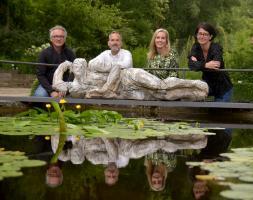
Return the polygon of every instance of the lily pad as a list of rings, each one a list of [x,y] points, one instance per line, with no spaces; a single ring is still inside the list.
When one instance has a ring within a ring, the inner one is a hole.
[[[42,166],[46,164],[46,162],[38,160],[29,160],[28,157],[25,156],[23,152],[15,151],[4,151],[4,149],[2,148],[0,148],[0,180],[3,180],[4,178],[11,177],[16,177],[21,176],[24,174],[19,170],[24,167],[33,167]]]
[[[72,135],[83,135],[89,137],[116,137],[132,139],[161,136],[174,135],[174,140],[178,136],[193,135],[202,137],[204,135],[208,135],[215,134],[208,132],[205,128],[194,127],[185,122],[167,124],[155,120],[140,118],[124,118],[118,113],[114,111],[109,111],[87,110],[83,112],[68,110],[66,110],[62,104],[62,111],[59,104],[55,102],[51,102],[56,112],[47,112],[40,109],[30,109],[29,111],[22,113],[15,117],[0,117],[0,134],[9,135],[53,135],[60,132],[61,134]],[[188,136],[185,140],[189,140]]]
[[[221,192],[221,196],[232,199],[253,199],[253,190],[252,192],[253,184],[253,148],[240,148],[238,149],[232,149],[233,152],[229,153],[224,153],[220,155],[227,156],[231,161],[206,163],[202,162],[188,162],[187,164],[191,166],[200,166],[201,168],[210,172],[210,176],[216,177],[217,179],[221,178],[228,180],[233,180],[233,178],[240,182],[238,184],[228,183],[231,189]]]

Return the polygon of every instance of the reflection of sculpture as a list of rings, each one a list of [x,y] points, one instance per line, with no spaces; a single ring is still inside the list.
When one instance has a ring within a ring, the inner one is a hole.
[[[58,157],[58,160],[65,162],[66,161],[70,161],[74,164],[82,164],[85,159],[85,155],[83,151],[84,139],[82,136],[80,139],[76,139],[75,136],[68,136],[66,139],[65,145],[64,146]],[[51,146],[54,153],[56,153],[58,147],[60,135],[53,135],[51,138]]]
[[[142,69],[135,68],[121,69],[116,65],[112,65],[108,73],[100,72],[98,66],[90,65],[88,67],[86,60],[78,57],[73,63],[67,62],[60,64],[54,75],[53,86],[56,90],[66,92],[68,91],[72,97],[84,97],[88,98],[97,97],[108,98],[127,99],[150,100],[162,99],[167,100],[185,99],[194,100],[202,100],[208,95],[208,87],[205,82],[198,80],[185,80],[172,77],[162,80]],[[62,79],[63,73],[69,68],[75,75],[73,82],[64,82]]]
[[[63,140],[64,144],[62,151],[58,154],[56,153],[58,160],[65,161],[70,161],[74,164],[79,164],[83,163],[85,159],[96,165],[101,164],[105,166],[104,175],[105,173],[105,182],[109,185],[114,185],[118,181],[119,173],[119,168],[124,167],[128,165],[130,159],[135,159],[140,158],[148,154],[152,154],[157,151],[169,152],[168,153],[177,151],[179,149],[199,149],[205,147],[207,142],[207,135],[172,135],[162,139],[146,139],[130,140],[118,138],[85,138],[82,136],[78,139],[74,136],[67,136],[65,140],[67,141]],[[60,140],[61,135],[53,135],[51,138],[51,145],[54,152],[57,152],[60,145],[58,144],[62,144]],[[167,169],[163,171],[167,174],[168,170]]]

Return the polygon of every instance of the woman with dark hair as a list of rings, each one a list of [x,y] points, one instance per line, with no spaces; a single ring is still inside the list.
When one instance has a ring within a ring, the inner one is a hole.
[[[190,54],[188,58],[189,60],[188,64],[190,69],[195,70],[199,70],[203,71],[202,79],[208,83],[209,89],[209,96],[214,96],[214,101],[227,102],[231,101],[233,87],[232,83],[227,72],[219,71],[219,69],[224,69],[223,53],[222,48],[219,44],[213,42],[213,40],[217,34],[215,28],[211,25],[207,23],[200,23],[197,27],[195,31],[195,43],[192,47]]]

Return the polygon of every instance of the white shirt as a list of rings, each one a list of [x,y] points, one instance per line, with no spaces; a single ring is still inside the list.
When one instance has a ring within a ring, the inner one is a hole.
[[[94,68],[96,71],[105,72],[109,72],[111,68],[112,65],[117,65],[122,69],[129,68],[133,68],[132,55],[128,50],[123,49],[119,49],[121,50],[115,55],[114,56],[111,52],[111,50],[106,50],[96,57],[89,62],[89,66],[90,68]]]

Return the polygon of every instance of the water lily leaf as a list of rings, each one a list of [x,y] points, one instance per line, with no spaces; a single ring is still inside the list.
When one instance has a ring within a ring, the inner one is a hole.
[[[18,177],[23,175],[24,174],[20,171],[16,171],[12,170],[14,171],[5,171],[5,173],[3,177],[3,178],[10,177]]]
[[[236,199],[239,200],[237,199],[244,200],[249,200],[253,199],[253,192],[251,191],[247,191],[247,192],[243,190],[244,191],[236,190],[226,190],[224,191],[223,191],[219,194],[222,196],[226,198],[232,199]]]
[[[37,160],[23,160],[17,163],[20,167],[36,167],[45,165],[46,163],[45,161]]]
[[[99,128],[95,126],[83,126],[83,128],[86,132],[87,131],[88,134],[96,135],[97,134],[100,136],[109,134],[109,132],[105,130]]]
[[[8,164],[5,163],[4,165],[0,166],[0,170],[2,174],[2,175],[6,175],[4,174],[8,171],[19,171],[21,169],[20,166],[15,165],[15,164],[13,161],[12,163],[8,163]]]
[[[241,176],[240,175],[239,180],[246,182],[252,182],[253,184],[253,175],[249,176]],[[253,187],[253,186],[252,185],[252,187]]]
[[[23,173],[19,170],[23,167],[32,167],[41,166],[46,164],[46,162],[38,160],[29,160],[24,154],[24,152],[16,151],[4,151],[4,149],[2,148],[0,148],[0,180],[7,177],[15,177],[23,175],[21,174]]]
[[[130,118],[128,119],[124,118],[118,113],[114,111],[108,111],[88,110],[81,113],[77,113],[71,110],[61,111],[61,120],[58,119],[60,109],[57,103],[51,103],[59,110],[56,112],[46,113],[39,110],[31,111],[17,117],[0,117],[0,134],[9,135],[52,135],[59,132],[59,121],[65,121],[64,130],[61,134],[76,135],[85,135],[89,137],[97,137],[101,136],[110,137],[116,137],[130,139],[134,139],[150,137],[156,137],[174,135],[174,139],[178,139],[193,140],[197,139],[197,136],[201,137],[212,134],[203,128],[195,127],[187,123],[181,122],[169,124],[150,119],[138,118]],[[13,127],[9,125],[13,123]]]

